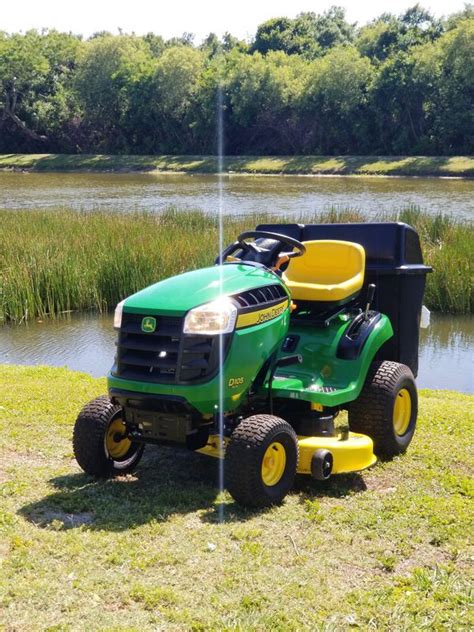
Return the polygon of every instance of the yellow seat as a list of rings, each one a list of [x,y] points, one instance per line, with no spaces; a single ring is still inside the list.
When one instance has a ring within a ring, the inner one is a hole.
[[[345,241],[329,240],[303,241],[307,251],[303,256],[291,259],[288,268],[283,274],[282,278],[290,290],[293,299],[305,301],[344,302],[359,292],[363,285],[365,268],[365,249],[359,244]]]

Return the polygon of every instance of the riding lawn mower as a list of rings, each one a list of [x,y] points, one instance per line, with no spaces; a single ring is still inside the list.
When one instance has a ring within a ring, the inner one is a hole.
[[[365,470],[376,462],[377,456],[392,457],[405,451],[413,438],[417,417],[417,391],[414,378],[417,374],[419,328],[426,274],[432,269],[423,264],[418,234],[404,223],[377,223],[369,224],[266,224],[244,233],[219,255],[214,266],[189,272],[163,280],[125,299],[116,307],[114,325],[118,333],[116,358],[108,378],[108,394],[86,404],[76,420],[73,441],[76,460],[85,472],[96,477],[126,474],[136,467],[147,444],[181,446],[224,460],[225,484],[233,498],[244,506],[263,507],[280,503],[292,487],[297,472],[323,481],[336,474]],[[341,410],[348,410],[348,425],[334,422]]]

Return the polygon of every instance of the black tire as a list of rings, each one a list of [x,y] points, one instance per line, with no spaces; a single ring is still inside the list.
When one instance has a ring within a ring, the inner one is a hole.
[[[122,407],[113,404],[107,396],[101,396],[86,404],[78,416],[75,424],[73,436],[73,447],[74,455],[79,465],[86,473],[96,477],[106,477],[128,473],[136,467],[142,456],[144,449],[144,444],[129,442],[123,445],[126,449],[124,453],[114,457],[108,452],[106,439],[108,430],[112,423],[122,419]]]
[[[358,399],[351,403],[348,408],[350,429],[370,436],[374,443],[374,450],[377,455],[391,457],[405,452],[413,437],[415,431],[418,409],[418,401],[416,384],[410,368],[405,365],[391,361],[373,362],[370,368],[362,391]],[[406,415],[406,422],[400,432],[396,432],[395,411],[395,405],[398,397],[407,398],[406,391],[409,395],[410,408]]]
[[[278,417],[262,414],[249,417],[243,420],[232,433],[227,446],[225,461],[226,487],[234,499],[239,503],[245,506],[259,508],[280,504],[293,485],[298,461],[298,445],[296,433],[289,423]],[[284,451],[284,464],[281,460],[281,474],[276,473],[277,482],[270,484],[265,483],[262,467],[263,462],[269,450],[275,449],[281,459]]]

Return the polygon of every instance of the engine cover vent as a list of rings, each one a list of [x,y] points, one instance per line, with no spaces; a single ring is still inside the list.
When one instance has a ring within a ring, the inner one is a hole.
[[[281,301],[283,299],[287,299],[288,296],[284,288],[281,284],[275,284],[260,287],[248,290],[232,297],[241,309],[251,309],[257,307],[265,307]]]

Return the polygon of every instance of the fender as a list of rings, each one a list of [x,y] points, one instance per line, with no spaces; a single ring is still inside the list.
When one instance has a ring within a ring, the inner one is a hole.
[[[352,401],[358,397],[364,385],[370,367],[377,353],[386,341],[390,339],[393,335],[393,329],[390,320],[386,315],[378,314],[379,318],[374,318],[374,323],[369,322],[368,328],[369,332],[363,342],[357,359],[360,363],[359,374],[353,388],[345,401]]]
[[[377,312],[368,312],[367,319],[364,313],[359,314],[349,325],[343,334],[339,342],[336,352],[336,356],[341,359],[352,360],[358,358],[361,354],[365,344],[372,333],[376,325],[381,320],[381,314]]]

